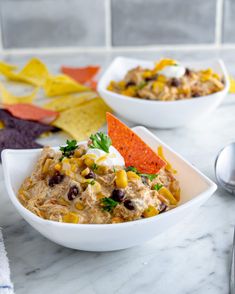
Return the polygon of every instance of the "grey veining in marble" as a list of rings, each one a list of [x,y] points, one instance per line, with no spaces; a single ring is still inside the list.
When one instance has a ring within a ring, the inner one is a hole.
[[[80,46],[103,46],[105,43],[105,20],[104,16],[105,10],[105,1],[101,0],[58,0],[60,1],[48,0],[33,1],[27,0],[0,0],[0,11],[2,27],[3,42],[4,48],[23,48],[27,47],[31,48],[40,47]]]
[[[187,1],[189,0],[157,0],[159,1],[151,0],[146,1],[138,0],[112,0],[112,21],[113,43],[116,46],[126,46],[130,45],[135,46],[142,45],[165,44],[183,44],[187,43],[191,44],[200,43],[210,43],[214,42],[215,38],[214,34],[216,5],[216,1],[212,0],[205,1],[201,0]]]
[[[134,248],[116,252],[98,253],[80,252],[64,248],[49,241],[38,233],[20,217],[8,199],[2,180],[0,185],[0,224],[3,228],[3,233],[5,238],[16,294],[39,294],[43,293],[58,294],[114,294],[143,294],[147,293],[154,294],[228,294],[229,267],[233,234],[233,228],[235,221],[235,198],[220,189],[199,209],[188,218],[177,224],[169,230],[144,245]],[[213,165],[217,152],[225,145],[235,139],[235,95],[229,95],[220,107],[206,119],[184,128],[173,130],[151,130],[159,137],[196,166],[214,181]],[[96,63],[106,66],[114,56],[102,54],[86,54],[77,56],[73,55],[42,56],[44,60],[55,73],[61,64],[73,64],[82,65]],[[235,75],[234,51],[212,52],[205,51],[196,53],[183,52],[173,53],[168,51],[167,55],[183,60],[203,59],[221,56]],[[167,52],[146,54],[140,52],[134,56],[150,59],[158,58]],[[23,64],[29,57],[19,57],[9,56],[6,60]],[[0,178],[2,179],[2,169],[0,169]]]

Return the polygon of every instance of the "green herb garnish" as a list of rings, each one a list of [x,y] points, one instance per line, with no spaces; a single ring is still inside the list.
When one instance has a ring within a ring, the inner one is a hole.
[[[141,83],[137,85],[137,88],[140,90],[144,88],[147,84],[147,82],[143,81],[141,82],[139,82]]]
[[[95,180],[93,180],[88,183],[91,185],[95,185]]]
[[[135,172],[137,175],[142,176],[147,178],[151,181],[157,177],[159,175],[157,174],[149,174],[141,173],[137,170],[138,169],[132,166],[130,166],[124,169],[128,172],[129,171]]]
[[[67,145],[66,146],[62,146],[61,145],[60,150],[62,153],[62,158],[61,156],[60,161],[62,161],[64,157],[71,157],[69,156],[73,155],[75,148],[76,150],[79,146],[77,145],[77,141],[75,140],[67,140],[66,143]]]
[[[159,190],[163,187],[163,185],[158,183],[157,184],[153,186],[153,189],[158,191]]]
[[[94,163],[91,168],[92,168],[92,170],[96,171],[98,169],[98,165],[95,163]]]
[[[109,211],[107,212],[111,212],[118,204],[119,203],[111,198],[106,197],[101,199],[101,204],[104,210]]]
[[[125,168],[126,172],[130,171],[134,172],[138,174],[138,170],[134,167],[132,166],[127,167]]]
[[[142,173],[144,174],[139,174],[139,175],[147,178],[151,181],[157,177],[159,175],[157,174],[148,174]]]
[[[107,153],[109,153],[109,147],[111,146],[112,142],[110,138],[105,134],[101,132],[97,132],[99,133],[93,134],[90,137],[91,143],[89,145],[90,148],[96,149],[100,149],[106,152]]]

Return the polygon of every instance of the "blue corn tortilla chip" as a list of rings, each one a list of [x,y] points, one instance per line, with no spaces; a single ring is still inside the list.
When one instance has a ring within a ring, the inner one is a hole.
[[[18,130],[9,128],[8,130],[7,128],[5,129],[0,130],[0,153],[5,149],[23,149],[40,148],[43,146],[37,143],[33,140],[29,138],[22,136],[22,135]]]
[[[31,121],[20,119],[13,117],[7,110],[0,109],[0,121],[4,123],[4,128],[0,130],[0,154],[5,149],[26,149],[39,148],[43,147],[43,146],[34,141],[42,134],[46,132],[55,132],[59,130],[59,129],[53,126]],[[1,162],[1,157],[0,160]]]
[[[53,132],[58,130],[58,129],[50,125],[48,125],[37,122],[20,119],[14,117],[8,112],[6,110],[0,109],[0,121],[2,121],[6,129],[7,128],[15,129],[17,130],[24,136],[31,137],[29,138],[35,139],[45,132]]]

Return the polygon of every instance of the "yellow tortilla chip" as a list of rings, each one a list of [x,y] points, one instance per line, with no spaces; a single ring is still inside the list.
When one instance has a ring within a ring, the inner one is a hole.
[[[229,79],[230,81],[230,85],[229,92],[234,94],[235,92],[235,81],[230,75]]]
[[[42,86],[49,75],[49,73],[46,67],[39,59],[34,58],[30,60],[20,72],[13,72],[13,71],[6,68],[6,67],[1,70],[0,69],[0,73],[4,75],[8,80],[30,84],[36,86]]]
[[[47,78],[44,87],[45,94],[49,97],[50,97],[69,94],[79,92],[90,91],[90,89],[83,85],[78,83],[69,77],[65,75],[58,75],[56,76],[51,76]]]
[[[11,64],[5,63],[7,62],[0,61],[0,74],[2,70],[4,71],[8,70],[6,71],[11,71],[17,69],[17,66]]]
[[[106,112],[111,109],[105,104],[101,98],[95,98],[76,107],[68,109],[60,113],[60,115],[53,123],[53,125],[60,128],[69,134],[78,141],[81,141],[88,138],[91,133],[97,132],[102,125],[106,122]]]
[[[10,104],[27,103],[32,103],[32,102],[35,98],[38,91],[38,89],[37,88],[33,90],[33,92],[28,95],[18,96],[16,96],[8,91],[1,83],[0,85],[0,96],[2,99],[2,103],[5,104]]]
[[[79,95],[80,96],[74,96],[70,95],[54,98],[49,102],[42,106],[44,107],[44,108],[60,112],[70,108],[72,108],[82,104],[83,103],[92,98],[94,98],[98,95],[94,92],[87,92],[87,93]]]
[[[45,64],[40,61],[40,60],[36,58],[32,58],[25,66],[19,74],[22,76],[33,79],[35,81],[35,85],[40,86],[42,86],[47,78],[50,76],[49,72]]]

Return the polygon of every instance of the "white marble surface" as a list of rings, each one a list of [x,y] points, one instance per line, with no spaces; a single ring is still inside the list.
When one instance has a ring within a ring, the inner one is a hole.
[[[0,181],[0,224],[3,228],[3,232],[10,262],[16,294],[39,294],[43,293],[58,294],[110,294],[114,293],[123,294],[164,293],[171,294],[223,294],[228,293],[229,269],[233,229],[235,222],[235,198],[218,189],[212,198],[202,207],[191,216],[156,238],[142,246],[117,252],[97,253],[81,252],[64,248],[51,242],[43,237],[27,224],[18,214],[8,199],[3,181]],[[235,96],[229,95],[221,106],[208,118],[189,127],[175,130],[153,130],[159,137],[190,161],[214,181],[214,162],[217,152],[226,144],[235,140]],[[106,66],[112,57],[111,55],[99,54],[84,55],[80,56],[73,55],[67,56],[43,56],[43,58],[55,72],[61,63],[73,65],[96,63]],[[195,58],[204,59],[210,57],[222,56],[226,61],[231,73],[233,71],[235,52],[226,51],[226,52],[207,51],[192,54],[188,52],[168,53],[167,56],[173,56],[182,59],[191,60]],[[10,56],[6,59],[20,64],[25,61],[27,57],[19,56]],[[141,53],[134,55],[152,59],[165,54]],[[2,168],[0,174],[2,179]]]

